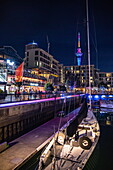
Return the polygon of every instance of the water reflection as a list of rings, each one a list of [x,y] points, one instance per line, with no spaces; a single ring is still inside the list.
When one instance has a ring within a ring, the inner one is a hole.
[[[105,110],[94,109],[95,114],[99,122],[100,126],[100,138],[98,143],[93,153],[89,159],[84,169],[82,170],[89,170],[87,169],[96,170],[112,170],[113,168],[110,167],[113,167],[113,111]]]
[[[107,125],[113,125],[113,108],[112,110],[108,109],[110,110],[105,109],[104,110],[100,110],[99,117],[98,118],[101,124],[105,123],[103,124]]]

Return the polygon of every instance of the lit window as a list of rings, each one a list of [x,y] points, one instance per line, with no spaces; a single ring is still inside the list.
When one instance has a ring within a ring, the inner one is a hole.
[[[111,73],[106,73],[106,77],[111,77]]]
[[[71,67],[71,70],[73,70],[73,67]]]

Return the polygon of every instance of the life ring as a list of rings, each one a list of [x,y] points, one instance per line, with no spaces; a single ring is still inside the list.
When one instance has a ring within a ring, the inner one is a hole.
[[[87,136],[83,136],[79,138],[78,142],[80,147],[85,150],[89,150],[91,148],[92,144],[91,138],[90,140]]]

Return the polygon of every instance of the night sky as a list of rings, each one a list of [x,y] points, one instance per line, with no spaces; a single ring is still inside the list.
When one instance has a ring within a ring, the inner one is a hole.
[[[75,52],[76,47],[77,49],[77,32],[80,32],[81,36],[81,45],[83,56],[82,64],[87,64],[87,50],[86,27],[86,9],[85,0],[66,0],[68,1],[60,0],[25,0],[2,0],[0,6],[0,46],[9,45],[15,48],[20,56],[24,58],[25,45],[33,41],[33,40],[38,43],[39,47],[47,51],[47,35],[50,43],[50,54],[61,63],[65,65],[76,65]],[[90,30],[91,60],[91,64],[94,64],[96,68],[98,68],[102,71],[109,72],[113,72],[113,2],[110,0],[105,1],[101,0],[90,0],[89,6],[90,20],[89,18]]]

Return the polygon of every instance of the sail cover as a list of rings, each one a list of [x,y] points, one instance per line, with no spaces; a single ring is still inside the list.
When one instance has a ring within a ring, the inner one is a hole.
[[[70,138],[71,137],[76,133],[78,126],[82,121],[83,119],[87,117],[87,114],[88,110],[86,98],[85,98],[80,110],[79,110],[78,114],[75,118],[70,124],[67,128],[67,134]]]

